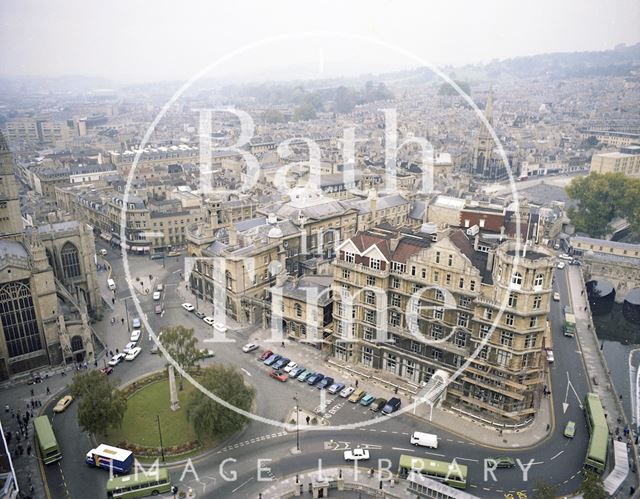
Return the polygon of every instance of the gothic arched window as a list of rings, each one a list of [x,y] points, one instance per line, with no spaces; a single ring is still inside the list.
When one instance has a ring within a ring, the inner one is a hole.
[[[42,349],[42,343],[31,292],[26,281],[14,281],[0,286],[0,318],[3,328],[9,356],[14,357],[34,352]]]
[[[77,248],[70,242],[66,242],[62,248],[61,253],[61,257],[63,272],[66,278],[73,278],[81,276],[81,271],[79,259],[79,254]]]

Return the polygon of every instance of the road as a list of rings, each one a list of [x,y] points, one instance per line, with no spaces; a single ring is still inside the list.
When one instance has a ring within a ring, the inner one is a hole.
[[[562,333],[562,306],[570,301],[563,271],[556,270],[556,285],[561,295],[561,302],[552,302],[550,318],[552,326],[555,361],[550,367],[551,385],[555,414],[555,431],[548,439],[530,449],[508,450],[481,447],[471,440],[407,415],[387,419],[335,396],[327,396],[328,411],[333,412],[332,425],[362,422],[376,417],[375,425],[330,432],[319,430],[301,432],[302,455],[292,456],[289,451],[295,446],[295,432],[288,433],[281,427],[253,421],[229,444],[194,462],[197,478],[182,467],[170,469],[175,485],[192,487],[204,497],[215,495],[221,497],[254,497],[269,485],[258,480],[258,459],[270,459],[271,476],[276,478],[319,467],[320,460],[323,466],[343,465],[342,452],[346,447],[369,446],[375,464],[379,458],[389,459],[395,472],[400,453],[450,460],[456,458],[458,462],[469,466],[470,493],[483,496],[520,491],[530,494],[536,483],[542,480],[559,486],[558,493],[569,493],[577,489],[587,444],[588,432],[581,405],[587,390],[586,374],[576,339],[564,337]],[[293,397],[298,396],[301,406],[310,410],[318,405],[319,390],[294,380],[281,384],[267,376],[270,368],[254,360],[260,352],[244,354],[240,347],[249,340],[249,333],[232,329],[228,336],[237,342],[215,345],[216,358],[206,362],[222,362],[241,367],[247,380],[256,387],[259,415],[283,422],[294,405]],[[52,498],[97,496],[103,493],[108,474],[82,465],[84,455],[92,446],[75,424],[75,405],[52,420],[65,457],[59,465],[47,467],[47,479]],[[161,317],[153,313],[154,302],[150,294],[140,296],[141,305],[155,331],[163,326],[178,323],[194,328],[198,337],[204,341],[212,331],[198,318],[182,309],[176,287],[180,278],[181,262],[172,258],[165,261],[166,269],[162,269],[162,260],[152,261],[144,257],[131,257],[132,268],[142,275],[152,274],[165,283],[164,312]],[[145,333],[142,340],[143,352],[134,362],[126,362],[116,367],[113,377],[123,382],[162,367],[162,359],[149,353],[150,341]],[[483,473],[483,459],[507,454],[522,461],[524,467],[531,463],[525,483],[520,467],[496,472],[497,483]],[[127,327],[117,324],[114,328],[104,319],[102,335],[110,350],[124,345],[128,337]],[[416,430],[438,433],[441,445],[435,451],[409,446],[409,435]],[[118,289],[116,296],[120,301],[128,295],[119,258],[111,258]],[[576,439],[567,439],[561,434],[568,419],[577,422]],[[328,445],[331,440],[339,442],[338,447]],[[231,481],[225,481],[232,473],[236,477]],[[203,342],[202,347],[211,347]]]

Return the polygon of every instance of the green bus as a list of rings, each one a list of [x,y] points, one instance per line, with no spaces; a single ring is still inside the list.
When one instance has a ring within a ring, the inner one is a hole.
[[[168,493],[172,492],[172,486],[170,480],[168,469],[161,468],[156,471],[146,473],[141,472],[109,479],[107,483],[107,498],[135,498],[153,496],[163,493]]]
[[[398,474],[403,478],[407,477],[410,471],[414,471],[444,483],[452,487],[463,489],[467,488],[467,466],[454,461],[450,462],[433,460],[428,457],[420,458],[408,455],[401,455],[400,458]]]
[[[590,437],[585,462],[585,468],[590,469],[598,473],[604,472],[606,464],[608,450],[609,436],[607,423],[602,405],[599,396],[594,393],[587,393],[585,400],[584,410],[590,433]]]
[[[49,420],[47,416],[45,415],[34,418],[33,422],[40,455],[43,462],[47,464],[60,460],[62,457],[56,438]]]

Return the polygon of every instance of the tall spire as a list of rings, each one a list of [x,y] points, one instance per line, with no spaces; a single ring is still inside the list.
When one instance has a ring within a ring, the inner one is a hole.
[[[487,120],[490,123],[492,123],[493,107],[493,95],[492,84],[490,84],[488,97],[485,109],[485,116]]]

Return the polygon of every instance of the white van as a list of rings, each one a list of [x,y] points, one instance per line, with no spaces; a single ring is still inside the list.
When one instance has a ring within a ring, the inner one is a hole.
[[[117,290],[116,289],[116,285],[114,280],[112,279],[107,279],[107,284],[109,289],[113,291]]]
[[[413,445],[427,447],[437,449],[438,445],[438,439],[437,435],[419,432],[414,432],[411,437],[411,444]]]

